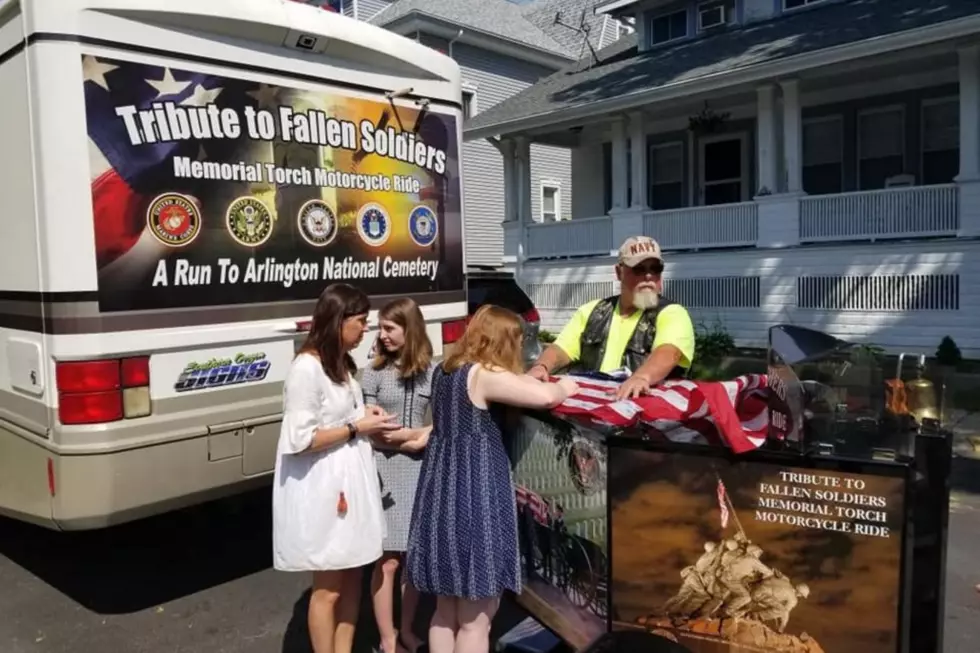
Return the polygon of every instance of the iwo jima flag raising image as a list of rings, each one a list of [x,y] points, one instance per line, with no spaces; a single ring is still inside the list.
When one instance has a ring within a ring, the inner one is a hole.
[[[101,311],[115,311],[314,299],[328,282],[354,282],[370,294],[412,294],[463,289],[458,135],[456,117],[406,99],[387,100],[384,95],[325,85],[287,87],[181,69],[82,55]]]
[[[677,641],[695,653],[896,653],[899,643],[905,478],[809,469],[751,461],[730,462],[717,457],[611,448],[609,452],[609,480],[611,563],[611,606],[614,630],[643,629]]]

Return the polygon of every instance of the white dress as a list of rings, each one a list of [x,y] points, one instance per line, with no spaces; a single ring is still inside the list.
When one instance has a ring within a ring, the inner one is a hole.
[[[381,558],[386,529],[378,476],[370,442],[364,437],[313,453],[306,452],[318,428],[339,427],[364,416],[364,404],[359,383],[353,377],[343,386],[334,383],[326,376],[317,358],[301,353],[294,360],[285,380],[282,427],[278,445],[273,491],[273,534],[274,568],[285,571],[341,570],[367,565]],[[347,511],[345,515],[338,514],[338,503],[341,491],[346,499]]]

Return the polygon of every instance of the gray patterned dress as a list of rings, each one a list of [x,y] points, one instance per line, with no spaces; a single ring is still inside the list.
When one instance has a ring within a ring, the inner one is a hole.
[[[412,454],[376,449],[375,460],[382,487],[382,500],[387,520],[387,537],[384,542],[384,551],[406,552],[412,510],[422,461],[422,453]],[[412,379],[402,379],[394,365],[377,370],[370,366],[363,371],[362,386],[366,404],[376,404],[390,413],[396,413],[405,428],[423,427],[431,396],[431,383],[434,364]]]

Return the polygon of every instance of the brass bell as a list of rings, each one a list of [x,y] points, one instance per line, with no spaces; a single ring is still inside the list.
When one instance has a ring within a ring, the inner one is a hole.
[[[920,425],[926,420],[938,420],[939,416],[934,385],[930,380],[923,378],[925,367],[925,356],[921,355],[918,360],[915,379],[910,380],[905,383],[908,410]]]

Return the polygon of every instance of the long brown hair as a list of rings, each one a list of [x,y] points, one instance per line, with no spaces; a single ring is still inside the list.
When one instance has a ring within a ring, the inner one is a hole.
[[[483,305],[473,316],[455,350],[443,361],[443,369],[447,372],[452,372],[468,363],[475,363],[487,368],[502,368],[518,374],[524,373],[522,358],[523,337],[522,324],[517,314],[507,309],[493,305]]]
[[[348,380],[348,376],[356,371],[356,364],[348,352],[344,350],[342,339],[342,326],[348,318],[369,313],[370,303],[368,296],[358,288],[344,283],[334,283],[325,288],[318,299],[313,316],[311,328],[304,343],[300,349],[300,353],[311,353],[318,356],[325,374],[336,384],[345,384]]]
[[[380,369],[390,364],[396,365],[402,378],[408,379],[417,375],[427,369],[433,357],[433,348],[426,331],[425,320],[419,307],[415,301],[409,298],[402,298],[391,301],[379,311],[379,320],[391,321],[404,330],[404,344],[398,352],[388,352],[379,341],[376,355],[372,365],[374,369]]]

